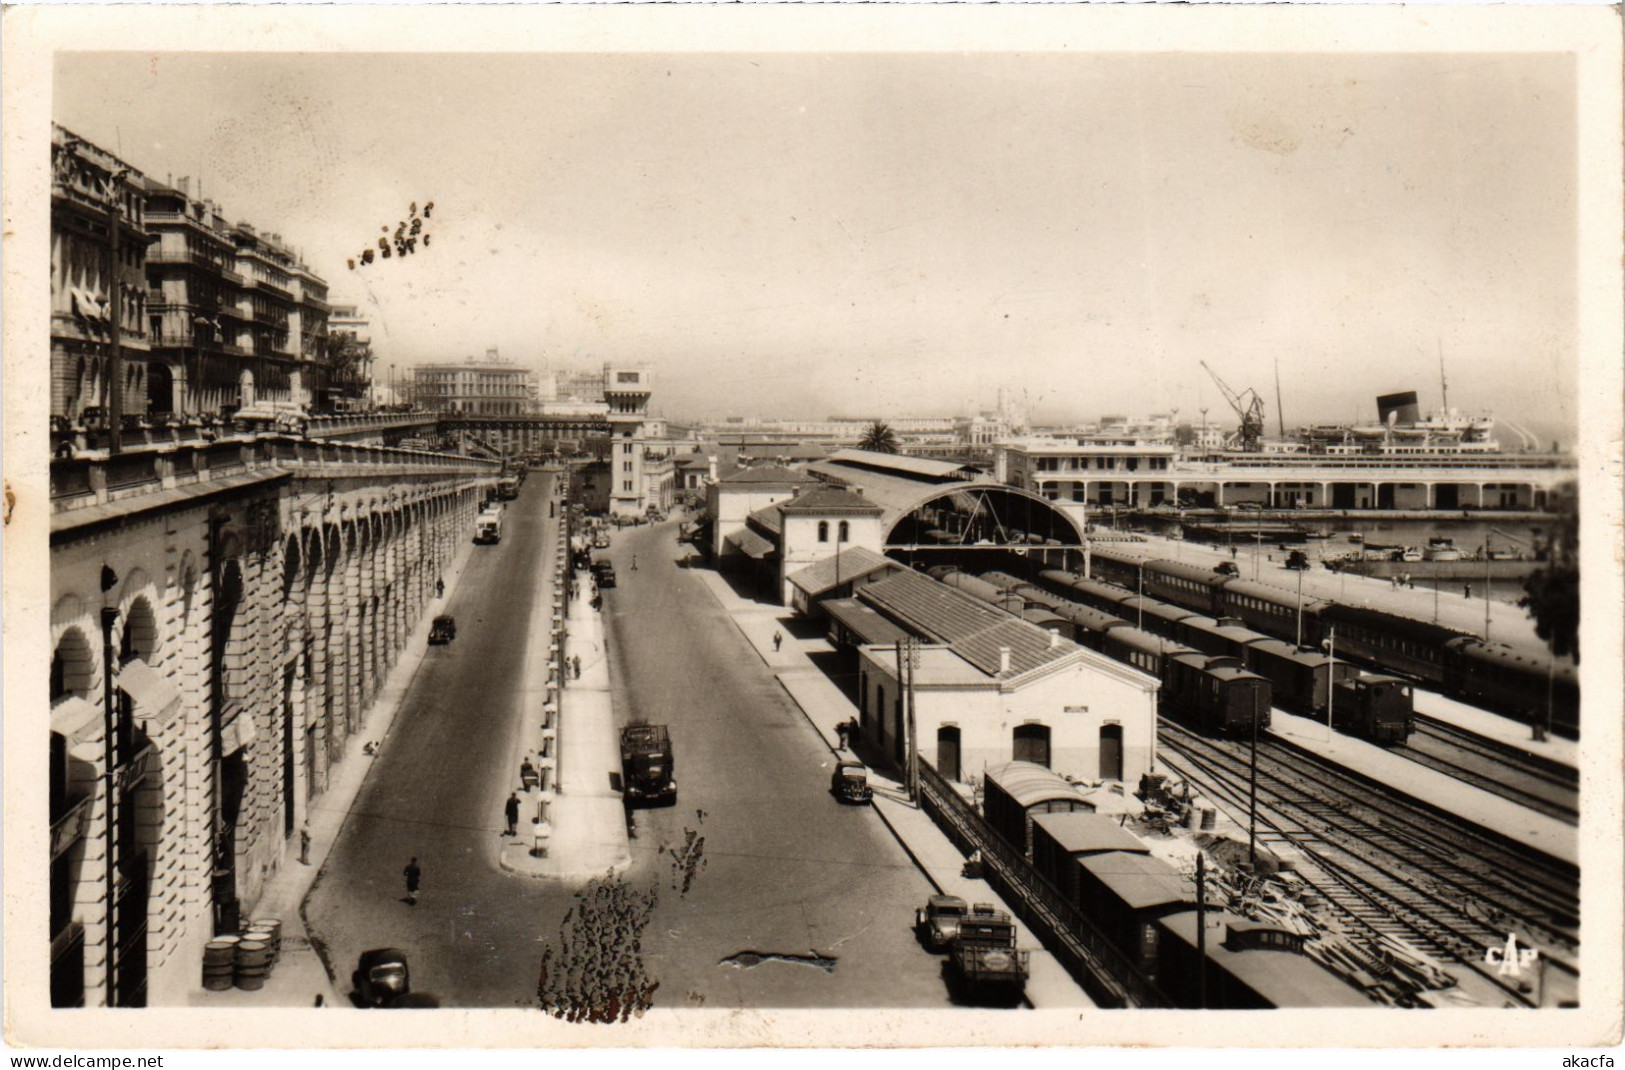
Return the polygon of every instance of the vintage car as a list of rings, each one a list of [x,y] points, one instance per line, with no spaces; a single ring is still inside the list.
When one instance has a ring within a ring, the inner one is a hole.
[[[448,643],[455,639],[456,629],[454,617],[447,615],[434,617],[428,639],[429,644],[436,645]]]
[[[352,978],[356,999],[361,1007],[384,1008],[396,1006],[410,993],[409,971],[405,953],[392,947],[363,951]]]
[[[859,761],[844,759],[837,762],[831,778],[831,790],[839,802],[859,804],[872,802],[873,793],[867,782],[867,768]]]
[[[616,584],[616,577],[613,565],[607,561],[595,562],[592,568],[593,577],[599,588],[603,589],[614,588]]]
[[[935,951],[945,951],[959,934],[960,921],[967,914],[967,903],[957,896],[939,894],[931,896],[926,907],[916,911],[915,920],[916,932],[928,949]]]

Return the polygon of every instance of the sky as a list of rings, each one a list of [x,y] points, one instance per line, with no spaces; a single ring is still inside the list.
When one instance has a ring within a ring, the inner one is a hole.
[[[1425,409],[1439,405],[1442,358],[1452,406],[1518,421],[1544,439],[1572,441],[1577,420],[1575,67],[1566,56],[1535,54],[458,54],[62,53],[57,56],[53,118],[160,180],[187,175],[232,218],[281,234],[330,285],[333,301],[358,303],[372,319],[378,370],[482,354],[488,347],[540,369],[635,361],[655,370],[655,409],[671,417],[967,414],[992,407],[999,386],[1025,391],[1037,419],[1058,422],[1180,409],[1180,419],[1235,422],[1203,360],[1237,391],[1256,388],[1275,429],[1277,367],[1285,424],[1374,418],[1375,395],[1415,388]],[[425,200],[435,202],[431,248],[352,271],[345,261]]]

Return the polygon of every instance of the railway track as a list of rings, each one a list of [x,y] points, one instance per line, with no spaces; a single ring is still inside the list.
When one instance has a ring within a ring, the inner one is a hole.
[[[1573,825],[1578,824],[1578,773],[1574,768],[1418,712],[1414,714],[1412,738],[1403,746],[1392,749],[1396,754],[1541,813]]]
[[[1538,943],[1550,967],[1574,974],[1571,963],[1577,954],[1578,874],[1574,867],[1416,801],[1388,796],[1378,786],[1277,742],[1261,742],[1258,778],[1259,824],[1298,849],[1308,861],[1304,874],[1350,925],[1370,934],[1400,937],[1428,953],[1455,960],[1502,987],[1516,1001],[1529,1003],[1529,996],[1506,985],[1483,961],[1485,949],[1503,944],[1510,930]],[[1163,720],[1164,758],[1216,799],[1245,817],[1248,797],[1248,757],[1246,744],[1209,739]]]

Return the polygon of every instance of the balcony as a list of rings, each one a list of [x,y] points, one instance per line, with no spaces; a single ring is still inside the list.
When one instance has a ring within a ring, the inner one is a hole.
[[[313,296],[307,293],[303,295],[301,299],[302,303],[325,313],[331,313],[333,306],[324,300]]]
[[[250,275],[251,276],[241,276],[243,289],[260,290],[290,303],[294,301],[292,292],[282,286]]]

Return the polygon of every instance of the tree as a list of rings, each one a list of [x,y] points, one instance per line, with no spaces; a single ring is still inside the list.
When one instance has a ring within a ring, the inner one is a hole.
[[[1578,638],[1580,598],[1579,589],[1579,540],[1577,507],[1571,506],[1564,510],[1549,550],[1546,564],[1528,577],[1524,585],[1525,596],[1519,602],[1535,620],[1537,635],[1546,641],[1553,654],[1560,656],[1572,655],[1577,665],[1580,657]]]
[[[875,420],[866,431],[859,444],[860,448],[868,451],[895,454],[900,453],[900,444],[893,430],[884,421]]]

